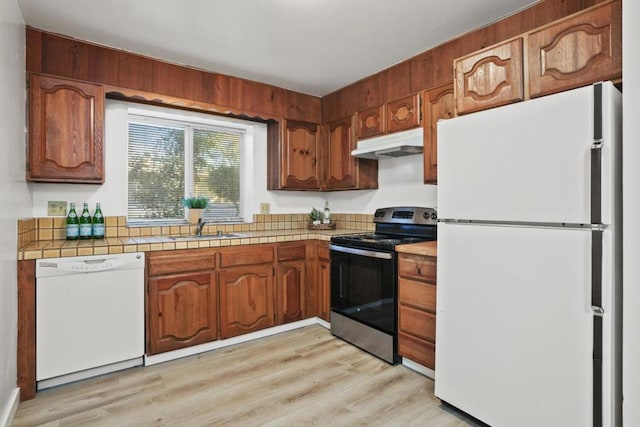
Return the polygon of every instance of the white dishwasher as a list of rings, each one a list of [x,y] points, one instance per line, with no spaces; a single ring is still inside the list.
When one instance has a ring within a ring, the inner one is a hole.
[[[144,344],[144,253],[126,253],[128,254],[41,259],[36,261],[36,371],[37,389],[41,389],[126,368],[143,364]]]

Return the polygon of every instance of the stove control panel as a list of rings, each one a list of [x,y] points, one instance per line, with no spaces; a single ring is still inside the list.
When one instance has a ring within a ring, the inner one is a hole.
[[[377,223],[415,224],[424,225],[437,225],[437,212],[434,208],[420,207],[393,207],[391,208],[381,208],[376,210],[374,214],[374,222]]]

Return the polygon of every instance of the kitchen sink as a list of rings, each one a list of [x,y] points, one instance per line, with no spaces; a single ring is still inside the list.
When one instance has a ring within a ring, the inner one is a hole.
[[[169,238],[173,240],[180,241],[189,240],[212,239],[219,239],[242,238],[246,238],[247,236],[243,234],[237,233],[224,233],[220,234],[205,234],[201,235],[179,236],[170,236]]]

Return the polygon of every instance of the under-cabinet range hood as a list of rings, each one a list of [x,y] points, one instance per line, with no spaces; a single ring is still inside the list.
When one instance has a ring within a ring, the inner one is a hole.
[[[357,144],[357,149],[351,152],[352,156],[371,159],[377,159],[381,157],[397,157],[423,153],[423,127],[419,127],[409,130],[361,140]]]

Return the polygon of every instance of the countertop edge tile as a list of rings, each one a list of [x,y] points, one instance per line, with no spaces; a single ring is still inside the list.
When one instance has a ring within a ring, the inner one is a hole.
[[[153,235],[149,236],[137,236],[133,238],[126,238],[111,237],[106,239],[78,241],[56,240],[36,241],[18,248],[18,260],[32,260],[42,258],[78,256],[86,255],[90,252],[95,255],[103,255],[111,253],[118,253],[134,251],[146,252],[164,250],[175,250],[188,248],[217,247],[277,243],[292,241],[311,240],[330,241],[332,236],[346,234],[362,233],[361,229],[313,230],[304,229],[270,230],[247,232],[242,232],[243,237],[234,239],[200,239],[176,241],[166,236]]]
[[[428,256],[437,257],[437,241],[430,241],[428,242],[424,242],[408,244],[400,245],[396,246],[396,251],[400,253],[404,253],[411,254]]]

